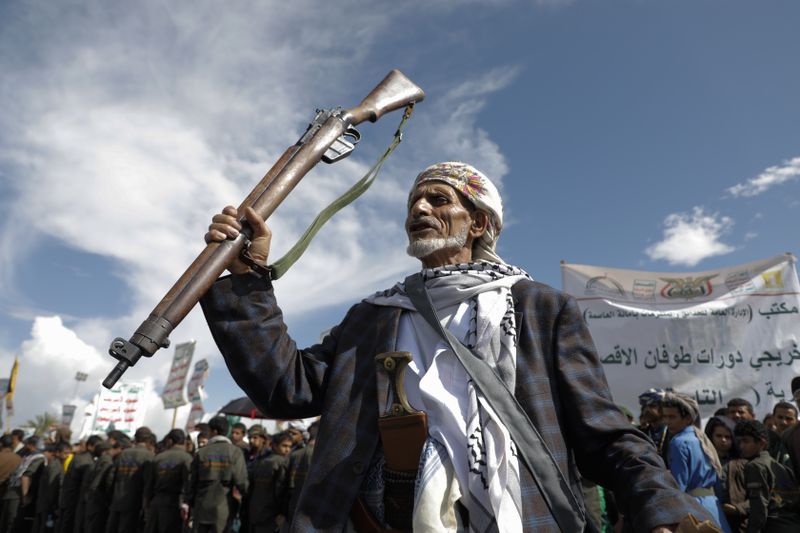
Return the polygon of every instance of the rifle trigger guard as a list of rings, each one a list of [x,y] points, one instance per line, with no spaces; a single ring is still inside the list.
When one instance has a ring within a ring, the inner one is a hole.
[[[355,148],[361,138],[360,132],[354,126],[350,125],[344,133],[334,141],[332,145],[326,150],[322,157],[322,161],[329,164],[337,162],[348,156]]]

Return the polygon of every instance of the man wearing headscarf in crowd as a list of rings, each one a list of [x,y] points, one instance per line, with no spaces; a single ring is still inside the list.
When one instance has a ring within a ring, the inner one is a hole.
[[[678,489],[649,440],[631,425],[613,402],[598,358],[575,300],[530,278],[523,270],[505,263],[495,249],[503,224],[503,207],[497,188],[483,173],[464,163],[450,162],[433,165],[417,176],[409,193],[405,228],[409,239],[408,253],[422,261],[422,272],[410,282],[422,280],[442,324],[504,382],[484,391],[476,387],[450,347],[411,302],[406,283],[400,283],[361,302],[317,345],[301,351],[289,336],[265,269],[271,234],[263,220],[250,207],[239,213],[230,205],[213,218],[205,242],[220,242],[239,236],[242,215],[253,230],[248,259],[229,264],[232,275],[218,280],[201,302],[213,335],[234,378],[266,415],[286,419],[322,416],[315,455],[293,518],[291,531],[341,531],[357,498],[384,527],[383,454],[379,439],[378,414],[392,405],[388,385],[376,378],[375,355],[394,350],[413,354],[404,383],[411,405],[426,411],[429,423],[415,503],[404,511],[416,530],[455,531],[580,531],[585,523],[578,473],[615,491],[635,532],[669,531],[689,512],[706,519],[704,509]],[[517,416],[500,415],[489,403],[489,395],[518,402]],[[538,438],[514,442],[508,428],[527,424],[526,414]],[[520,460],[518,451],[536,454],[538,461]]]
[[[682,490],[694,497],[708,510],[717,526],[727,533],[732,533],[720,504],[715,493],[715,486],[723,471],[721,464],[713,445],[706,435],[697,426],[699,419],[699,407],[695,399],[687,395],[678,393],[667,393],[661,402],[662,414],[671,435],[669,446],[669,468]]]

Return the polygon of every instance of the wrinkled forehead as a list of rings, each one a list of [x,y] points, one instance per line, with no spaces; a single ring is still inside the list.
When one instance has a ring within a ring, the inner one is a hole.
[[[423,195],[431,193],[439,193],[444,194],[453,199],[461,199],[463,197],[454,186],[444,181],[433,180],[430,180],[419,183],[415,183],[408,195],[407,206],[410,209],[413,203]],[[471,202],[465,202],[471,207],[472,206]]]

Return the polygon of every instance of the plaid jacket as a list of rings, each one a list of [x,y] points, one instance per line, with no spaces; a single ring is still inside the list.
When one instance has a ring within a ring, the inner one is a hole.
[[[342,322],[318,344],[301,351],[289,335],[269,282],[253,274],[220,278],[201,301],[210,329],[234,379],[264,413],[276,418],[300,418],[322,415],[313,462],[295,512],[291,531],[342,531],[379,441],[377,422],[387,393],[376,380],[375,354],[394,350],[401,310],[362,302],[352,307]],[[587,478],[614,491],[623,513],[630,518],[635,532],[648,532],[655,526],[676,523],[690,511],[703,520],[706,512],[689,496],[681,492],[656,451],[644,435],[631,426],[611,398],[599,359],[574,299],[541,283],[523,281],[513,286],[518,332],[516,395],[569,480],[576,496],[581,494],[578,470]],[[521,483],[526,531],[548,532],[559,530],[534,481],[523,467]]]

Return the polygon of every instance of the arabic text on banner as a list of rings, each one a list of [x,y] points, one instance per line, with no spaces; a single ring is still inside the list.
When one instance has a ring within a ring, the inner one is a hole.
[[[165,409],[174,409],[186,404],[187,402],[183,394],[183,390],[195,348],[195,341],[190,341],[175,346],[175,352],[170,371],[161,396]]]
[[[91,431],[92,434],[103,433],[113,429],[119,430],[132,437],[136,429],[143,425],[146,412],[146,407],[144,403],[145,382],[128,382],[120,381],[111,390],[101,387]]]
[[[800,290],[794,257],[787,254],[739,266],[695,273],[657,273],[568,264],[562,264],[563,289],[576,298],[593,338],[615,401],[635,411],[638,407],[638,395],[651,387],[667,388],[693,395],[700,405],[702,417],[708,417],[734,397],[746,398],[756,407],[757,415],[763,416],[780,400],[792,401],[790,380],[800,373]]]
[[[203,401],[204,395],[203,386],[208,374],[208,364],[206,359],[202,359],[196,363],[188,384],[187,385],[187,393],[191,406],[186,425],[186,431],[193,431],[196,424],[201,421],[204,413]]]

